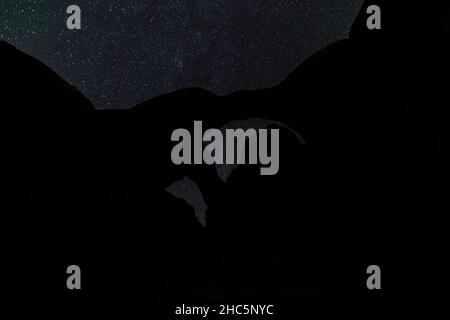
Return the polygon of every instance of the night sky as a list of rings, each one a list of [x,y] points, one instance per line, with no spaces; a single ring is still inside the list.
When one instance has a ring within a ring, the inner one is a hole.
[[[347,37],[352,22],[360,8],[363,0],[239,0],[100,0],[43,0],[39,1],[13,0],[0,0],[0,39],[7,41],[47,64],[65,79],[77,87],[99,108],[112,108],[129,107],[158,95],[178,89],[190,87],[202,87],[219,94],[225,94],[238,89],[248,89],[266,87],[278,83],[310,55],[332,42]],[[74,3],[82,9],[82,30],[69,31],[66,26],[66,8]]]

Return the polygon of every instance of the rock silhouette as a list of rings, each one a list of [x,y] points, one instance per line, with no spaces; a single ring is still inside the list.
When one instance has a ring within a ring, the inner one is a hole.
[[[41,63],[0,41],[1,129],[1,171],[2,252],[6,252],[1,274],[7,275],[6,294],[58,294],[65,291],[65,268],[78,263],[86,275],[84,295],[147,295],[161,300],[185,297],[207,299],[281,299],[367,297],[365,267],[375,263],[381,265],[389,284],[383,292],[386,298],[411,297],[446,297],[448,258],[448,147],[449,143],[446,79],[449,70],[446,21],[450,12],[445,4],[432,6],[408,1],[370,1],[365,3],[348,39],[337,42],[320,51],[296,69],[279,85],[263,90],[241,91],[221,98],[202,89],[188,89],[160,96],[128,110],[95,110],[88,100]],[[260,176],[256,166],[239,166],[224,183],[213,166],[174,166],[170,159],[170,135],[174,129],[191,127],[194,120],[202,120],[205,127],[220,128],[233,121],[250,118],[271,119],[289,127],[281,127],[280,170],[277,176]],[[189,205],[165,191],[169,186],[186,177],[196,182],[207,205],[206,228],[202,228]],[[371,3],[383,7],[383,29],[369,32],[365,26],[365,9]],[[293,130],[303,137],[306,144],[301,144]]]

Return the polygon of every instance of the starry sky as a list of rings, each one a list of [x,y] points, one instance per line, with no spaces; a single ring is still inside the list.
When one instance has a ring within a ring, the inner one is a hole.
[[[218,94],[226,94],[236,90],[261,88],[277,84],[305,59],[331,42],[347,37],[352,23],[364,0],[133,0],[126,1],[120,0],[0,0],[0,39],[10,42],[20,49],[44,62],[88,97],[97,108],[123,108],[130,107],[153,97],[179,89],[191,87],[202,87]],[[74,3],[82,9],[82,30],[68,30],[66,26],[66,8]]]

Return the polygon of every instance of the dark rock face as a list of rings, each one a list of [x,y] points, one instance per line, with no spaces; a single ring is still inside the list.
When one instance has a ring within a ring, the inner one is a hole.
[[[85,294],[144,294],[161,300],[179,297],[220,299],[225,297],[299,299],[365,295],[365,268],[371,264],[381,264],[388,282],[385,297],[444,296],[445,270],[448,266],[448,199],[447,194],[449,141],[446,80],[449,70],[447,42],[444,14],[449,13],[440,5],[421,14],[422,7],[411,2],[394,5],[387,1],[369,1],[383,7],[383,29],[372,33],[365,29],[365,5],[353,28],[350,39],[335,43],[316,54],[276,87],[263,90],[237,92],[225,97],[219,97],[200,89],[189,89],[158,97],[129,110],[96,111],[84,97],[43,65],[4,43],[0,43],[1,127],[1,175],[2,249],[5,253],[4,274],[8,275],[8,287],[3,294],[65,293],[65,267],[77,263],[85,272]],[[281,127],[280,170],[277,176],[261,177],[255,167],[239,166],[224,183],[212,166],[173,166],[170,160],[172,130],[192,127],[194,120],[202,120],[205,127],[220,128],[230,122],[249,118],[270,119],[287,125],[303,137],[307,145],[302,145],[292,131]],[[196,182],[207,205],[206,228],[202,227],[188,203],[169,194],[165,189],[186,177]],[[421,28],[414,27],[420,15]]]

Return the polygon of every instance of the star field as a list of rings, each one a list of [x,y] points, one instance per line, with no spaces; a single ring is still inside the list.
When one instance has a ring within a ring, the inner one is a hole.
[[[120,108],[129,107],[161,94],[186,87],[202,87],[219,94],[225,94],[235,90],[260,88],[276,84],[310,55],[333,41],[347,37],[352,22],[364,0],[335,1],[331,0],[255,0],[251,1],[221,0],[138,0],[131,1],[111,0],[96,1],[88,0],[47,0],[43,1],[1,0],[0,5],[0,39],[7,41],[47,64],[61,76],[74,85],[90,99],[97,108]],[[66,26],[66,8],[73,4],[80,6],[82,13],[82,30],[68,30]]]

